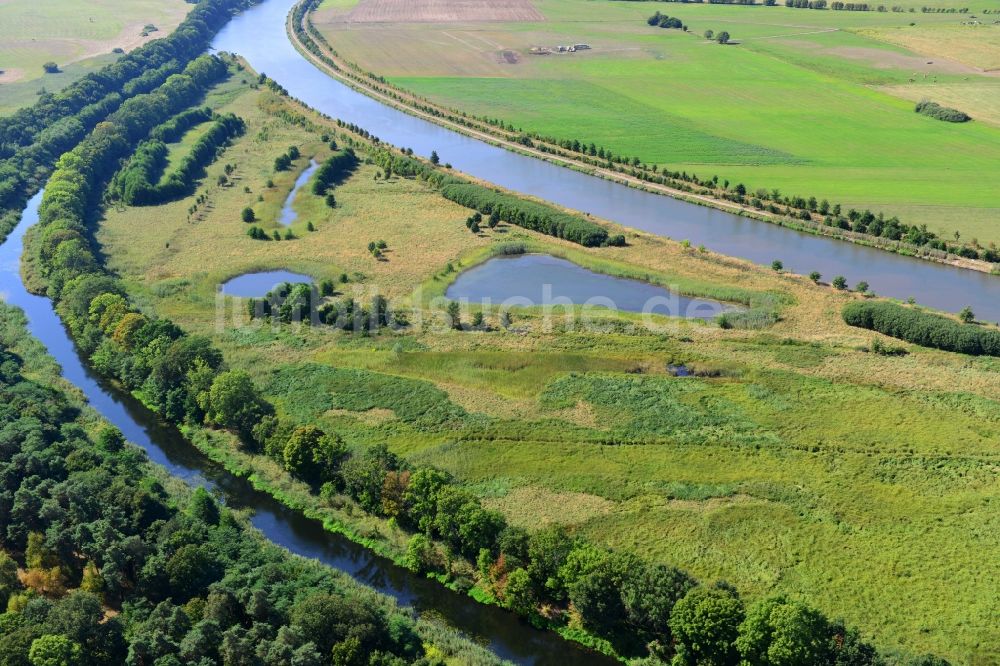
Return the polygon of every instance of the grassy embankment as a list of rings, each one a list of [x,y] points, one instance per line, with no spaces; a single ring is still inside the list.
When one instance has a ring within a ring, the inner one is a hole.
[[[961,26],[967,15],[796,10],[787,8],[543,0],[536,4],[547,20],[539,23],[359,24],[339,21],[340,10],[320,9],[314,21],[341,56],[433,101],[552,136],[597,143],[619,154],[638,156],[648,162],[745,183],[750,190],[765,188],[885,212],[951,237],[956,230],[985,244],[999,240],[996,198],[979,184],[1000,162],[1000,130],[991,122],[997,79],[976,69],[983,64],[943,61],[873,38],[889,31],[979,31],[971,39],[988,52],[996,26]],[[943,85],[953,93],[945,98],[979,121],[960,128],[917,116],[912,111],[912,98],[934,97]],[[656,8],[687,22],[691,34],[648,27],[643,19]],[[530,47],[585,42],[595,48],[579,54],[529,56]],[[705,29],[726,30],[741,44],[723,47],[700,38]],[[517,53],[520,61],[513,66],[497,56],[503,49]]]
[[[167,35],[177,26],[192,5],[181,0],[156,1],[138,0],[130,2],[62,0],[40,3],[27,0],[14,0],[0,4],[0,116],[35,102],[40,91],[56,92],[78,78],[114,60],[113,49],[119,48],[129,51],[147,41]],[[43,64],[52,61],[60,67],[60,73],[48,74],[43,71]],[[146,24],[155,26],[157,30],[142,36]]]
[[[248,370],[285,417],[336,432],[355,450],[383,442],[415,463],[442,466],[520,525],[562,523],[599,542],[683,567],[704,580],[727,579],[750,597],[780,592],[804,600],[869,632],[881,645],[913,653],[931,650],[957,660],[996,659],[995,599],[983,592],[1000,586],[996,472],[1000,434],[1000,365],[996,359],[971,358],[909,346],[908,357],[883,357],[864,351],[875,335],[845,326],[839,314],[850,295],[647,234],[626,231],[629,247],[585,249],[506,225],[474,236],[464,226],[468,213],[417,180],[375,178],[378,168],[366,164],[336,189],[337,208],[331,210],[306,187],[297,198],[296,241],[253,241],[239,211],[253,205],[259,224],[269,232],[299,170],[328,152],[318,135],[335,131],[313,116],[306,127],[287,122],[287,103],[264,91],[250,91],[236,78],[209,97],[210,105],[245,118],[249,130],[211,167],[199,191],[210,201],[188,222],[189,199],[157,207],[109,211],[97,234],[112,266],[146,307],[214,340],[230,365]],[[513,330],[499,330],[496,313],[487,317],[493,332],[460,332],[422,326],[378,337],[357,337],[325,329],[217,325],[215,285],[232,275],[263,268],[289,268],[324,279],[350,275],[341,292],[367,298],[375,293],[424,305],[455,273],[490,254],[490,247],[514,239],[595,267],[708,293],[737,289],[760,296],[775,292],[785,301],[780,322],[765,331],[730,330],[688,321],[654,334],[630,325],[634,318],[606,316],[610,331],[546,330],[536,312],[515,312]],[[387,522],[361,515],[349,502],[322,502],[270,461],[240,453],[226,436],[198,442],[281,496],[397,559],[408,536]],[[303,155],[289,172],[273,173],[273,159],[294,143]],[[668,376],[666,365],[677,361],[719,376],[678,379]],[[214,185],[226,163],[236,164],[234,187]],[[372,257],[366,245],[383,238],[389,246],[383,262]]]

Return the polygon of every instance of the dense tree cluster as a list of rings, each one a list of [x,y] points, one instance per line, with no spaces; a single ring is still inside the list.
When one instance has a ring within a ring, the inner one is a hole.
[[[300,323],[308,325],[322,324],[353,332],[372,332],[390,326],[396,327],[405,326],[407,322],[404,313],[391,311],[385,298],[379,295],[373,296],[370,306],[366,307],[349,297],[336,301],[328,300],[335,292],[332,281],[324,281],[319,289],[308,283],[282,283],[261,298],[250,298],[246,300],[247,312],[251,318],[260,318],[282,323]]]
[[[843,320],[850,325],[872,330],[922,346],[974,355],[1000,356],[1000,331],[967,323],[960,323],[946,317],[887,301],[859,301],[847,304],[842,311]]]
[[[343,179],[353,171],[357,164],[357,158],[351,147],[338,151],[324,161],[316,172],[312,188],[313,194],[322,196],[326,194],[327,190],[336,183]]]
[[[0,209],[20,209],[26,201],[41,185],[56,159],[81,141],[94,126],[122,105],[126,99],[152,91],[173,75],[183,71],[189,62],[203,53],[217,30],[228,21],[232,13],[249,5],[248,0],[201,0],[175,31],[167,37],[150,42],[97,71],[82,77],[58,93],[42,95],[37,103],[0,120]]]
[[[441,188],[441,192],[444,197],[461,205],[477,210],[484,215],[497,214],[500,219],[514,225],[574,242],[589,247],[602,246],[608,239],[608,233],[604,228],[595,223],[580,217],[559,211],[548,205],[534,202],[512,195],[496,191],[484,186],[470,183],[452,183]]]
[[[915,107],[915,112],[940,120],[955,123],[962,123],[970,121],[972,118],[965,113],[956,109],[942,106],[934,102],[925,100],[918,103]]]
[[[660,12],[658,10],[646,20],[648,25],[662,28],[675,29],[681,29],[686,30],[687,28],[679,18],[675,17],[671,17]]]
[[[124,168],[115,175],[109,188],[110,198],[135,206],[154,205],[182,197],[194,190],[197,178],[203,175],[205,167],[215,160],[220,150],[245,131],[245,121],[232,114],[215,116],[211,125],[197,140],[171,173],[161,176],[167,162],[168,148],[162,139],[151,139],[140,144]],[[166,129],[155,128],[150,136],[174,136],[180,130],[177,122],[169,121]]]
[[[0,342],[0,608],[0,659],[5,666],[140,666],[148,664],[289,664],[319,666],[332,663],[383,666],[439,663],[428,660],[425,645],[434,645],[437,631],[462,663],[493,663],[478,649],[417,621],[386,599],[319,564],[294,557],[258,538],[202,488],[185,498],[167,492],[140,451],[126,444],[117,429],[105,428],[96,440],[90,438],[74,406],[61,391],[25,378],[21,359]],[[315,469],[314,459],[295,461]],[[309,433],[299,433],[295,441],[309,439]]]

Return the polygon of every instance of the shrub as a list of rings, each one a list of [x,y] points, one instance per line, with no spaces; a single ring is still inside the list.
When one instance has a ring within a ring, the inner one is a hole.
[[[962,123],[970,121],[971,117],[959,110],[942,106],[934,102],[925,100],[918,103],[915,108],[915,112],[943,121],[957,123]]]
[[[974,355],[1000,356],[1000,331],[980,327],[970,324],[963,324],[943,316],[918,310],[887,301],[858,301],[847,304],[842,311],[843,320],[850,325],[875,331],[922,346]]]

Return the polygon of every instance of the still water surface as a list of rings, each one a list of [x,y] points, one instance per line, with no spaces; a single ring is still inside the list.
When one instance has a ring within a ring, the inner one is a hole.
[[[573,304],[603,307],[639,313],[647,312],[670,316],[709,319],[731,308],[717,301],[686,297],[659,286],[638,280],[616,277],[591,271],[565,259],[543,254],[527,254],[518,256],[493,258],[460,274],[446,292],[448,298],[454,300],[467,300],[471,303],[480,304],[488,301],[491,305],[505,307]]]
[[[297,220],[298,215],[293,206],[296,196],[301,188],[305,185],[319,166],[315,159],[310,159],[310,164],[297,178],[291,191],[285,199],[279,218],[279,222],[285,226],[289,226]]]
[[[256,297],[262,297],[282,283],[313,283],[313,278],[307,275],[284,270],[274,270],[248,273],[232,278],[221,285],[220,290],[225,295],[247,298]]]

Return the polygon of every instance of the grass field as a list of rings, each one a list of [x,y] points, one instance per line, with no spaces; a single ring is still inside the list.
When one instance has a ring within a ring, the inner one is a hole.
[[[145,42],[166,35],[177,26],[191,6],[182,0],[130,0],[126,3],[119,0],[54,0],[42,3],[25,0],[8,0],[0,3],[0,115],[32,103],[39,90],[55,91],[77,78],[107,63],[114,47],[130,51]],[[50,60],[65,70],[62,74],[44,74],[42,65]],[[141,34],[148,23],[158,29],[145,37]]]
[[[984,182],[995,176],[1000,159],[1000,129],[996,117],[996,72],[983,72],[1000,53],[993,43],[1000,26],[963,26],[969,15],[794,10],[789,8],[611,2],[604,0],[540,0],[536,4],[546,21],[509,23],[345,23],[340,10],[320,8],[314,21],[339,54],[405,88],[452,107],[503,120],[543,134],[595,143],[661,165],[788,193],[840,201],[847,207],[866,207],[920,223],[949,236],[956,230],[983,243],[1000,241],[1000,200]],[[940,94],[942,102],[955,104],[977,120],[964,126],[944,123],[913,114],[913,101]],[[682,18],[691,33],[647,27],[644,19],[655,9]],[[531,56],[531,47],[588,42],[593,49],[573,54]],[[700,38],[705,30],[727,30],[739,44],[723,47]],[[939,33],[945,46],[926,50]],[[514,64],[503,53],[517,54]]]
[[[207,101],[216,109],[245,117],[248,132],[222,154],[197,190],[209,199],[189,221],[192,198],[160,206],[109,211],[96,236],[142,307],[214,339],[231,365],[251,372],[284,417],[336,431],[354,449],[384,442],[413,462],[443,467],[519,525],[565,524],[599,542],[686,568],[705,580],[725,579],[752,597],[779,593],[803,599],[860,627],[881,646],[913,655],[932,650],[960,664],[1000,660],[996,589],[1000,589],[1000,484],[1000,363],[911,347],[907,357],[884,357],[863,351],[874,335],[844,326],[838,312],[850,295],[650,235],[626,231],[629,247],[587,249],[506,226],[474,236],[464,227],[466,212],[416,180],[375,178],[377,167],[365,164],[335,189],[337,208],[330,209],[305,186],[297,196],[296,241],[250,241],[239,211],[249,204],[263,229],[273,231],[282,202],[311,155],[321,160],[329,149],[318,137],[327,129],[314,117],[304,127],[288,121],[286,102],[235,79],[222,86]],[[492,245],[513,239],[602,271],[640,276],[690,292],[772,297],[783,303],[781,321],[765,331],[724,330],[710,323],[675,322],[660,332],[633,327],[634,318],[607,314],[607,331],[546,329],[536,311],[517,311],[513,327],[485,332],[442,331],[427,324],[380,336],[355,336],[322,328],[239,325],[218,318],[216,284],[231,276],[259,268],[289,268],[323,278],[350,275],[340,291],[365,299],[377,292],[422,308],[460,270],[488,256]],[[393,527],[361,517],[366,535],[382,534],[391,548],[402,548],[406,537]],[[303,153],[291,171],[274,174],[273,159],[294,143]],[[684,363],[708,376],[677,379],[666,372],[669,363]],[[371,257],[365,246],[381,238],[389,245],[383,262]],[[233,187],[214,185],[225,164],[236,164]],[[271,461],[247,462],[268,476],[284,474]]]

